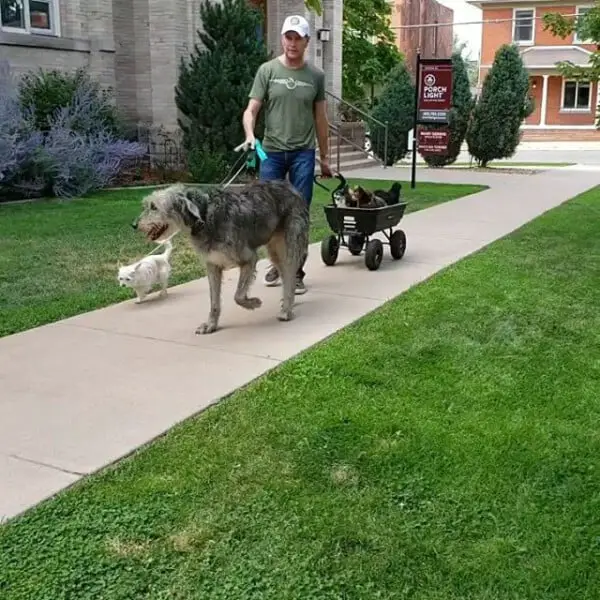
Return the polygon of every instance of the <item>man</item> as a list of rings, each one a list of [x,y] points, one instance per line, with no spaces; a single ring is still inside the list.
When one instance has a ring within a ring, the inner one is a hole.
[[[305,61],[305,54],[310,38],[309,24],[303,16],[292,15],[286,18],[281,29],[282,54],[260,66],[256,74],[249,96],[250,100],[243,116],[243,123],[246,139],[243,148],[255,148],[254,126],[261,107],[265,107],[265,130],[263,146],[269,158],[260,164],[259,178],[264,180],[285,179],[288,175],[291,184],[303,195],[309,207],[312,201],[315,164],[315,136],[318,140],[322,177],[332,177],[328,162],[328,123],[326,111],[324,72]],[[280,276],[273,264],[265,275],[264,283],[270,287],[280,284]],[[303,264],[297,273],[296,294],[304,294],[305,290]]]

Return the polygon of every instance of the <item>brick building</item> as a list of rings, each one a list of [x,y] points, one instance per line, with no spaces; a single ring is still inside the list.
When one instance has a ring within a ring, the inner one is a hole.
[[[529,0],[513,0],[509,2],[501,2],[497,0],[469,0],[469,3],[482,9],[482,39],[479,81],[481,85],[493,62],[495,53],[502,44],[515,43],[521,50],[522,57],[530,75],[530,89],[535,101],[535,110],[522,127],[524,140],[600,140],[600,132],[595,125],[600,99],[597,82],[569,81],[558,73],[556,63],[570,60],[574,65],[587,66],[591,52],[597,48],[590,40],[581,40],[576,33],[563,39],[543,30],[543,14],[556,12],[566,15],[578,15],[590,7],[591,3],[573,4],[559,0],[547,0],[540,2]]]
[[[188,56],[197,40],[196,32],[201,27],[199,7],[201,0],[53,0],[0,0],[1,15],[0,30],[0,57],[8,60],[15,71],[21,73],[40,67],[47,69],[58,68],[69,70],[85,66],[102,85],[113,87],[118,105],[132,122],[152,127],[162,126],[168,130],[177,129],[177,112],[174,95],[180,58]],[[309,49],[309,59],[325,70],[327,90],[341,96],[342,43],[341,37],[343,0],[323,0],[324,13],[321,17],[306,12],[303,0],[257,0],[264,6],[267,43],[274,52],[280,51],[280,27],[286,15],[294,13],[306,14],[314,32]],[[331,29],[330,41],[318,41],[316,31],[320,28]]]
[[[452,23],[454,19],[454,11],[434,0],[389,0],[392,6],[391,25],[396,34],[397,47],[405,56],[409,70],[414,75],[417,48],[421,48],[421,58],[450,58],[453,48],[453,26],[447,26],[399,29],[400,26],[441,23]]]

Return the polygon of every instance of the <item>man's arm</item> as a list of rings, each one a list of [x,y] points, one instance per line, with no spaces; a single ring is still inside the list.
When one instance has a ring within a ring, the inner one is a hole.
[[[265,65],[260,66],[255,76],[252,87],[249,93],[249,101],[247,107],[243,113],[242,122],[246,138],[246,144],[250,143],[251,147],[254,147],[254,129],[257,117],[263,104],[263,101],[267,93],[268,78],[265,73]]]
[[[328,122],[326,104],[326,100],[322,100],[315,103],[315,124],[316,132],[319,148],[320,158],[321,162],[328,162],[329,156],[329,151],[328,144],[329,140],[328,131]]]
[[[256,121],[258,115],[262,105],[262,101],[256,98],[250,98],[249,102],[246,109],[243,114],[243,126],[246,137],[246,139],[251,139],[254,135],[254,129]]]

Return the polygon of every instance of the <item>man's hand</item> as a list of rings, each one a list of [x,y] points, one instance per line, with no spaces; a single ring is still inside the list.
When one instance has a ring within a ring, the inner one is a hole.
[[[329,178],[333,177],[328,161],[326,159],[320,161],[321,170],[321,174],[323,178]]]
[[[254,149],[255,147],[256,140],[254,135],[249,135],[244,142],[235,148],[235,151],[239,151],[241,150],[246,151],[250,149]]]

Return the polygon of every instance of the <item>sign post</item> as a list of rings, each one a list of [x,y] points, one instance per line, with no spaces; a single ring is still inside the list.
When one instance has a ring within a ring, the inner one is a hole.
[[[417,131],[418,125],[447,125],[449,121],[449,114],[452,104],[452,97],[453,75],[451,59],[422,59],[418,50],[416,61],[414,127],[413,131],[411,189],[416,186],[416,164],[417,148],[422,149],[425,154],[443,154],[447,151],[449,132],[446,128],[427,131]]]

